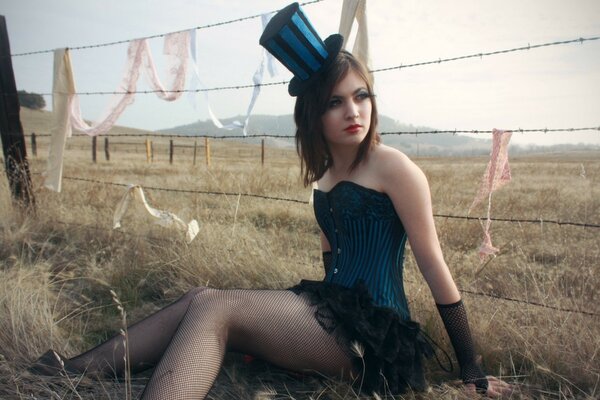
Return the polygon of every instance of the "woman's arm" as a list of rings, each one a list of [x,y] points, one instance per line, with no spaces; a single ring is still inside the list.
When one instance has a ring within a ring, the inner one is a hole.
[[[465,309],[456,285],[444,260],[434,223],[429,186],[424,173],[402,153],[389,148],[382,156],[382,180],[384,189],[392,201],[405,229],[418,266],[430,289],[451,341],[461,368],[461,377],[466,384],[472,384],[484,392],[488,387],[488,380],[476,360],[476,356]]]
[[[449,270],[444,260],[434,223],[429,186],[424,173],[410,160],[404,154],[389,148],[383,155],[381,164],[383,188],[392,201],[406,231],[411,247],[419,268],[431,290],[434,299],[437,304],[451,304],[460,300],[460,295]]]

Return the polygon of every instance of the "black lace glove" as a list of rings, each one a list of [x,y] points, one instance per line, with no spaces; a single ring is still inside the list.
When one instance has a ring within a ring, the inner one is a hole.
[[[461,378],[465,384],[471,383],[475,385],[478,391],[485,393],[488,387],[488,382],[485,374],[481,367],[476,360],[476,356],[473,342],[464,305],[461,299],[456,303],[444,305],[436,304],[456,354],[461,371]]]
[[[332,260],[332,251],[322,252],[323,263],[326,275],[328,273],[331,266]]]

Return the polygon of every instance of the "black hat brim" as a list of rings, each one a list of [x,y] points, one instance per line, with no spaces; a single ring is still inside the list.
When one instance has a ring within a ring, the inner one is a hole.
[[[343,44],[343,36],[339,34],[333,34],[326,38],[323,42],[327,50],[328,55],[320,69],[311,75],[307,80],[303,80],[295,76],[291,80],[288,87],[288,93],[292,96],[297,96],[301,94],[324,73],[326,72],[333,61],[337,56],[341,49]]]

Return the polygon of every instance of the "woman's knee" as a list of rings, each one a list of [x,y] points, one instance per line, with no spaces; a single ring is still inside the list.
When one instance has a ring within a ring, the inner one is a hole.
[[[217,289],[202,287],[190,290],[191,296],[189,307],[192,309],[203,308],[216,308],[224,302],[220,298],[221,296],[219,295],[221,291]]]
[[[204,287],[195,287],[191,289],[181,297],[179,301],[185,302],[189,305],[194,298],[199,294],[206,290],[208,288]]]

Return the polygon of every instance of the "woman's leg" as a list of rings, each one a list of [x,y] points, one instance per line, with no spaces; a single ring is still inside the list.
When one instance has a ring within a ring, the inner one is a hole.
[[[341,348],[333,335],[327,333],[316,320],[314,314],[315,310],[306,299],[289,291],[269,290],[224,290],[208,289],[195,296],[172,341],[154,372],[143,394],[143,399],[202,399],[206,396],[218,374],[226,350],[231,349],[254,355],[281,367],[298,371],[317,371],[330,375],[349,374],[351,367],[350,359]]]
[[[132,372],[139,372],[157,364],[170,342],[189,306],[194,297],[206,288],[194,288],[175,302],[128,328],[129,360]],[[107,341],[84,353],[73,358],[64,361],[64,367],[67,371],[108,377],[113,376],[123,376],[125,368],[123,339],[122,335],[117,335]],[[53,353],[47,353],[31,367],[32,371],[42,373],[58,373],[61,367]]]

